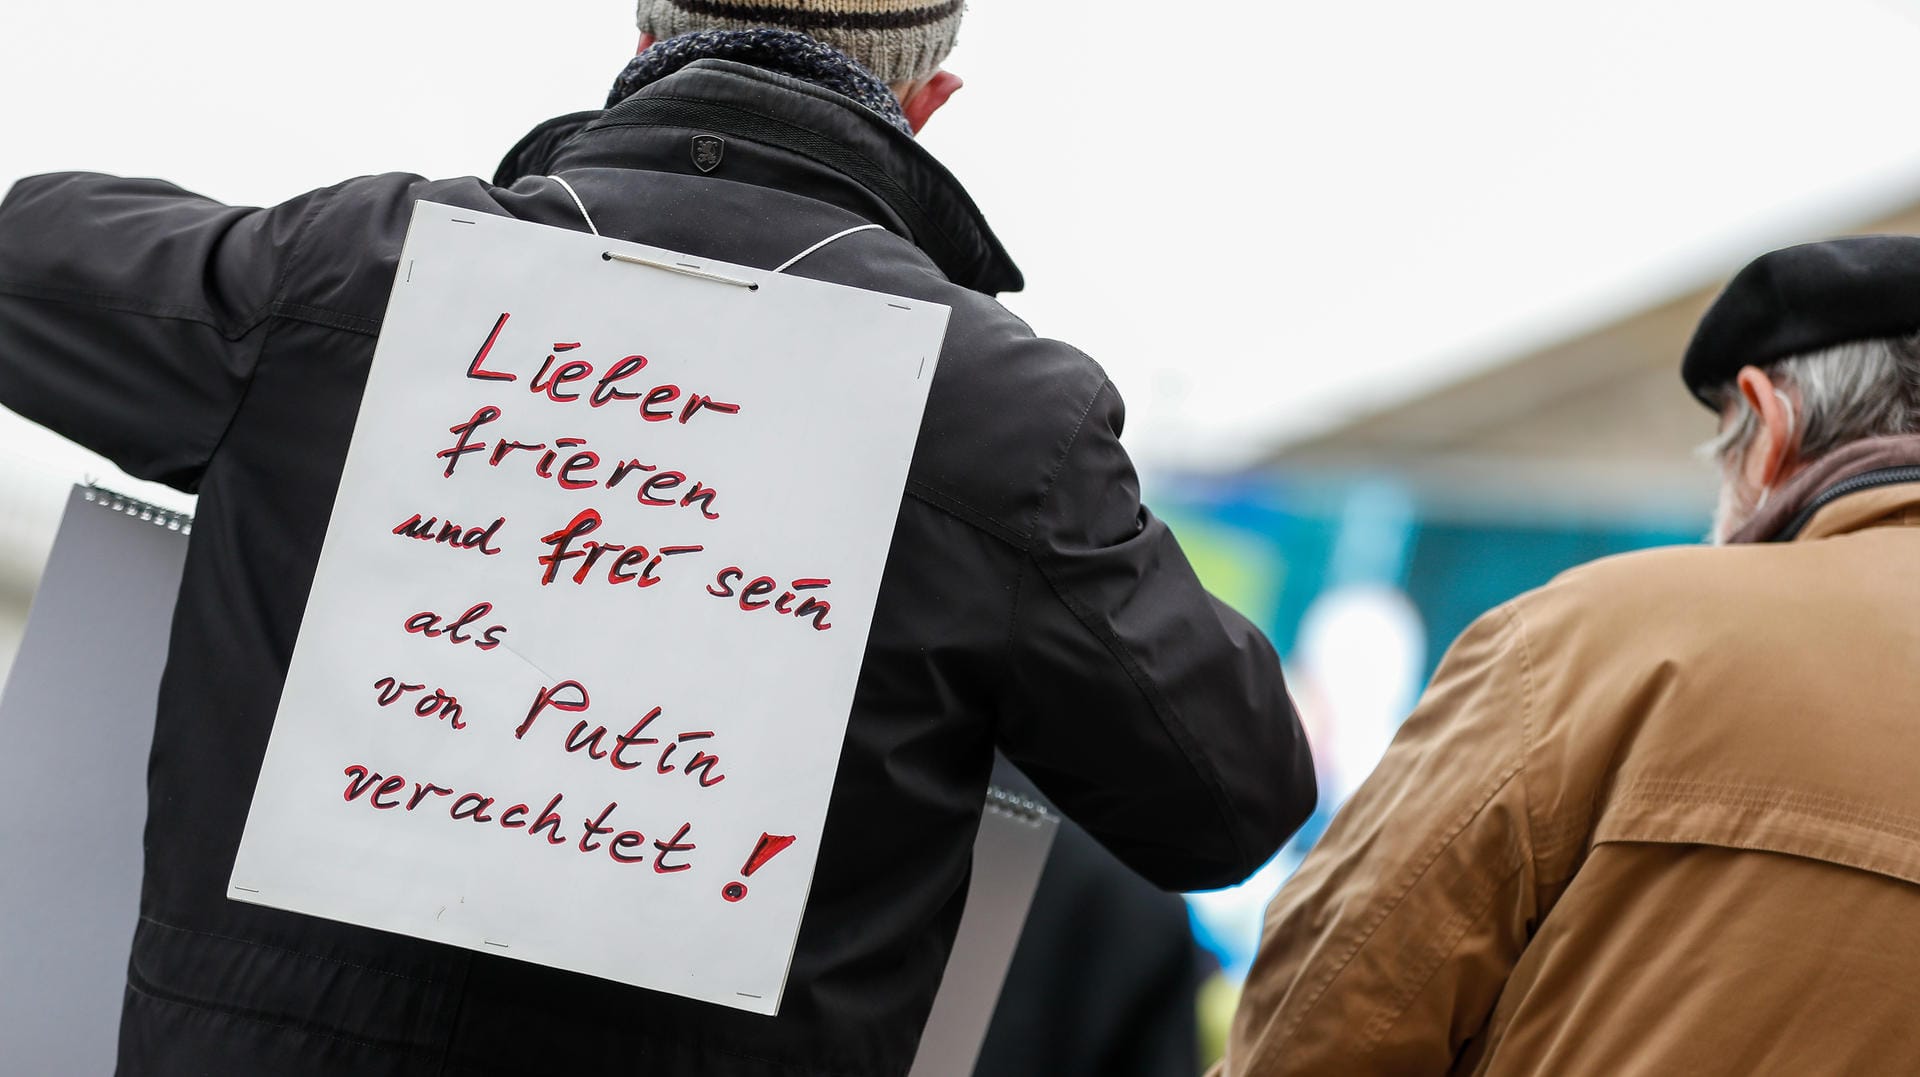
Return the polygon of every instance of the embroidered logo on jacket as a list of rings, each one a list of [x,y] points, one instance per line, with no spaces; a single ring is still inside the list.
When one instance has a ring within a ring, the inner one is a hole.
[[[710,173],[719,166],[724,156],[726,144],[721,138],[709,135],[697,135],[692,138],[692,160],[702,173]]]

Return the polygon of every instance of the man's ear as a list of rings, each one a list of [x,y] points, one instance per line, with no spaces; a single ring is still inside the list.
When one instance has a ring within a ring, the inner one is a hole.
[[[904,114],[914,132],[919,133],[928,121],[964,84],[960,77],[944,70],[939,70],[929,78],[915,85],[902,101]]]
[[[1792,412],[1775,383],[1765,372],[1754,366],[1745,366],[1739,372],[1736,379],[1737,388],[1758,417],[1760,427],[1744,461],[1747,477],[1757,488],[1772,488],[1797,468],[1797,433]]]
[[[641,33],[636,51],[636,55],[643,53],[655,43],[656,39],[649,33]]]

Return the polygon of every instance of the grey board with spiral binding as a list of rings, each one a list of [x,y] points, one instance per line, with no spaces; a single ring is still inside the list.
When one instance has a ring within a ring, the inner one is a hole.
[[[8,984],[0,994],[0,1055],[7,1073],[87,1075],[112,1073],[129,946],[138,910],[146,800],[146,766],[167,637],[192,520],[97,488],[75,486],[70,496],[0,702],[0,783],[13,807],[0,813],[0,958]]]

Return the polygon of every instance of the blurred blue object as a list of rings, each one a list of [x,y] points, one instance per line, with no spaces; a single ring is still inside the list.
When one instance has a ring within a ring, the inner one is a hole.
[[[1451,641],[1480,614],[1586,560],[1648,547],[1695,542],[1706,527],[1706,513],[1662,519],[1555,518],[1520,502],[1506,512],[1478,512],[1470,519],[1436,518],[1411,490],[1389,478],[1369,477],[1319,484],[1290,483],[1257,473],[1165,483],[1168,496],[1149,499],[1177,534],[1203,583],[1266,630],[1287,663],[1290,685],[1313,744],[1321,787],[1321,805],[1289,845],[1242,885],[1188,897],[1194,936],[1235,981],[1245,976],[1258,943],[1264,907],[1374,764]]]

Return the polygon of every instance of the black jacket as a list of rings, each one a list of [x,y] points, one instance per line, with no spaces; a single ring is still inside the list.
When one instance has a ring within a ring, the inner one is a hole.
[[[150,772],[146,875],[121,1032],[123,1074],[881,1074],[904,1070],[936,987],[966,889],[968,852],[996,744],[1122,860],[1167,889],[1221,886],[1249,874],[1307,816],[1314,798],[1309,757],[1271,646],[1251,624],[1203,592],[1168,529],[1140,505],[1135,475],[1119,442],[1123,405],[1099,366],[1066,345],[1039,338],[989,297],[1020,278],[961,187],[915,143],[846,98],[752,68],[706,60],[659,82],[605,113],[563,118],[530,135],[509,161],[509,186],[392,174],[355,179],[264,210],[228,207],[160,182],[68,173],[20,180],[0,207],[0,401],[141,475],[201,494],[159,705]],[[768,267],[853,224],[886,225],[828,247],[793,272],[951,305],[953,314],[894,537],[783,1010],[776,1019],[735,1012],[491,956],[232,902],[225,889],[311,581],[412,204],[423,199],[577,230],[579,211],[547,173],[565,173],[607,235]],[[727,140],[721,167],[702,175],[689,150],[696,133]]]

